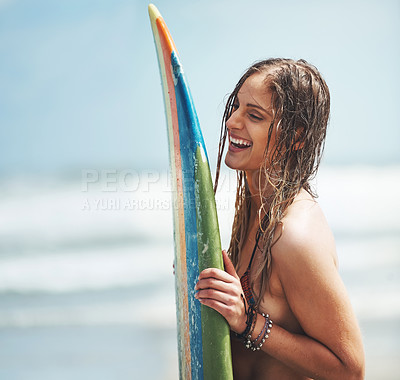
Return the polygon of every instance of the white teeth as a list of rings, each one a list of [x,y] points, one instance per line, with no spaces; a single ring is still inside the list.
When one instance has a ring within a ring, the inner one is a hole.
[[[230,137],[230,141],[236,144],[240,145],[249,146],[247,147],[251,146],[251,143],[247,141],[235,138],[234,139],[231,135]]]

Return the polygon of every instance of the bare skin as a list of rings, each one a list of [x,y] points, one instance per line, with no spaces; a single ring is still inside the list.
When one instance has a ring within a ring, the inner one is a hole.
[[[301,190],[287,209],[281,225],[275,236],[280,236],[271,249],[272,269],[269,284],[260,304],[259,312],[269,313],[274,323],[269,337],[259,352],[248,351],[241,340],[232,339],[232,349],[235,380],[288,379],[364,379],[364,356],[360,331],[345,289],[337,269],[337,260],[334,239],[319,205],[306,191]],[[246,326],[245,308],[241,296],[243,292],[239,277],[246,271],[253,250],[258,223],[257,212],[259,208],[258,186],[249,178],[259,178],[257,174],[266,144],[266,135],[272,119],[270,108],[271,95],[266,93],[262,74],[253,74],[243,85],[233,114],[227,123],[229,135],[246,143],[246,148],[235,147],[231,139],[225,163],[232,168],[245,171],[252,196],[251,214],[253,221],[249,228],[236,272],[226,253],[223,252],[225,271],[209,268],[201,272],[196,288],[196,297],[201,303],[214,309],[224,316],[233,332],[242,333]],[[256,338],[263,329],[264,319],[259,313],[252,339]],[[252,264],[252,273],[260,261],[259,250]]]
[[[281,237],[272,249],[272,270],[269,286],[260,305],[260,312],[269,313],[274,323],[270,336],[263,346],[261,352],[253,352],[245,348],[244,343],[232,338],[232,349],[235,380],[248,379],[362,379],[364,375],[363,370],[363,352],[360,332],[345,289],[337,270],[337,261],[333,237],[318,204],[306,192],[301,192],[289,209],[287,215],[283,220],[284,227]],[[200,302],[215,309],[225,317],[234,332],[241,333],[245,328],[245,312],[240,295],[242,292],[239,277],[225,252],[224,255],[226,272],[211,269],[207,269],[201,273],[197,287],[198,291],[197,296]],[[255,233],[247,239],[238,271],[240,275],[246,270],[254,243]],[[255,339],[263,327],[264,321],[260,314],[252,337]],[[257,265],[257,258],[252,267]]]

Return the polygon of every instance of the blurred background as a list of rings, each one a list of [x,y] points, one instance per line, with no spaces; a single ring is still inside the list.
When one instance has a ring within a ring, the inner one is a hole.
[[[165,118],[157,60],[145,1],[126,0],[0,0],[0,379],[176,379],[178,375],[174,298],[172,217]],[[224,101],[245,69],[258,59],[277,56],[305,59],[318,67],[331,89],[332,111],[324,158],[315,186],[336,239],[341,273],[362,329],[367,360],[367,379],[398,379],[400,367],[400,201],[400,125],[398,116],[400,77],[400,4],[398,0],[274,1],[203,0],[197,1],[160,0],[156,3],[172,33],[186,71],[208,149],[211,165],[214,170]],[[235,174],[224,169],[217,201],[223,246],[228,247],[235,191]]]

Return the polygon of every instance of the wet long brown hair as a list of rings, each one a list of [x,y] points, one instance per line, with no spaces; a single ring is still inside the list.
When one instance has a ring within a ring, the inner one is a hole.
[[[329,89],[317,69],[305,61],[278,58],[260,61],[252,65],[240,79],[227,101],[222,122],[214,192],[217,188],[222,158],[227,136],[226,122],[234,111],[233,107],[239,91],[247,78],[256,73],[265,73],[265,87],[272,93],[272,103],[273,119],[268,132],[268,138],[262,165],[255,180],[259,189],[261,206],[258,212],[260,229],[263,233],[261,239],[262,258],[251,279],[251,285],[254,291],[254,284],[259,281],[259,293],[254,295],[258,306],[266,290],[271,270],[271,247],[279,237],[274,237],[277,228],[282,222],[285,212],[301,189],[306,189],[313,197],[317,197],[310,186],[310,181],[315,175],[320,162],[323,150],[330,110],[330,100]],[[234,218],[230,246],[228,251],[234,266],[238,269],[239,257],[250,226],[251,197],[245,171],[237,170],[237,188]],[[275,143],[270,147],[273,128],[276,128]]]

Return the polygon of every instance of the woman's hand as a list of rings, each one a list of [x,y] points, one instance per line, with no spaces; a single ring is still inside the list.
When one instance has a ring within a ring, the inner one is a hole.
[[[211,307],[222,315],[227,321],[234,332],[241,333],[246,329],[246,317],[242,286],[239,278],[232,263],[227,255],[226,251],[222,251],[225,269],[225,271],[214,268],[209,268],[202,271],[199,276],[199,280],[194,289],[198,291],[195,296],[202,304]]]

